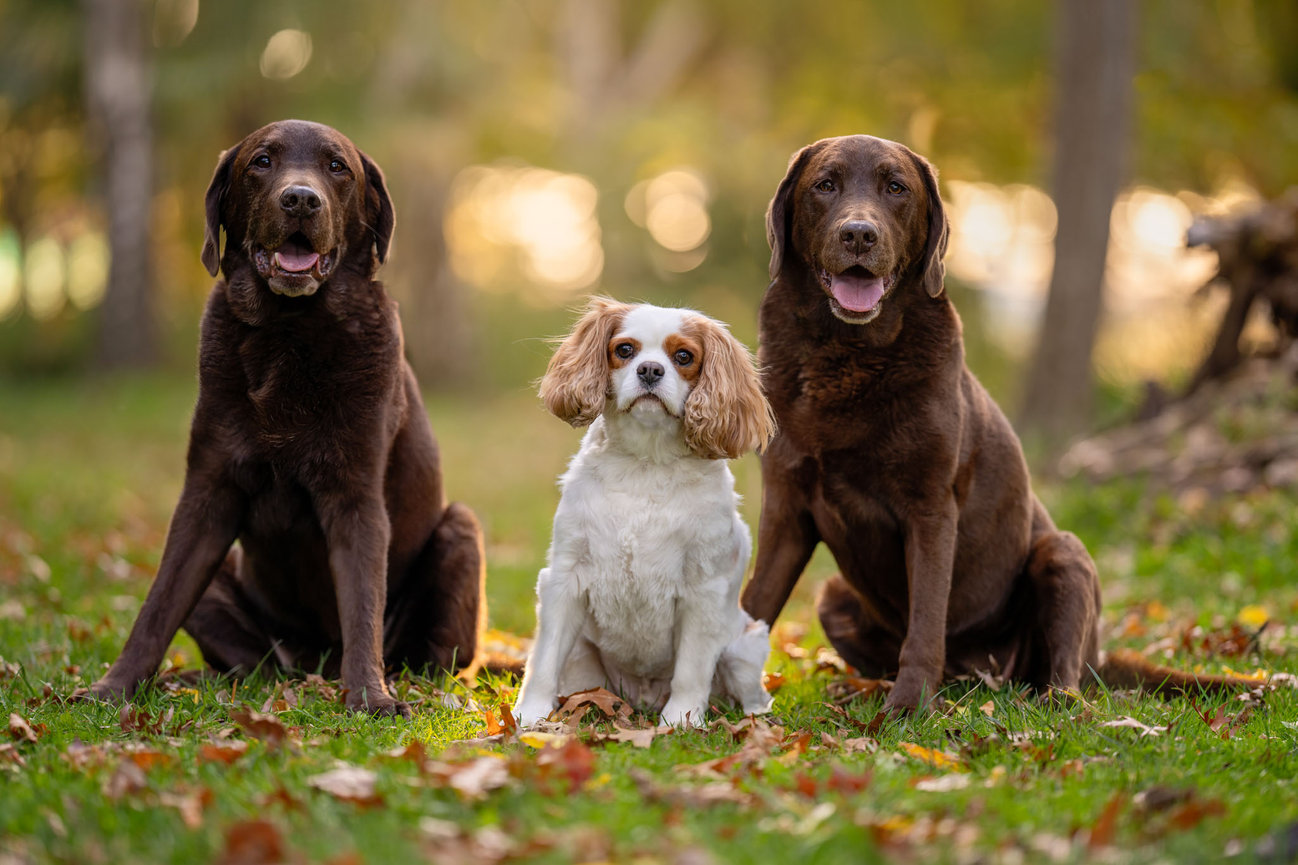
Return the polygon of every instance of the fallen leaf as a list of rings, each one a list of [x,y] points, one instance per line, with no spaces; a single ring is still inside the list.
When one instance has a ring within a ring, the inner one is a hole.
[[[958,757],[944,752],[931,749],[910,742],[900,742],[899,746],[906,754],[914,759],[919,760],[939,769],[948,769],[956,771],[968,771],[965,763]]]
[[[1164,727],[1151,727],[1129,716],[1124,716],[1118,719],[1101,723],[1100,726],[1111,728],[1130,728],[1138,731],[1141,737],[1149,736],[1154,737],[1170,730],[1170,726]]]
[[[166,807],[173,807],[177,809],[184,824],[191,830],[201,828],[203,821],[203,813],[213,800],[213,795],[210,789],[205,788],[197,792],[181,792],[169,791],[159,794],[159,803]]]
[[[288,736],[288,730],[279,718],[273,715],[256,712],[246,709],[230,711],[230,719],[237,724],[248,735],[256,739],[266,742],[270,748],[281,746]]]
[[[528,731],[519,735],[519,742],[535,749],[539,749],[547,747],[560,747],[570,741],[572,737],[567,735],[535,731]]]
[[[111,776],[104,782],[103,789],[104,793],[108,798],[116,800],[147,787],[147,779],[143,770],[128,758],[123,758]]]
[[[383,802],[382,796],[375,791],[377,776],[373,771],[349,764],[343,764],[332,770],[307,778],[307,784],[328,794],[339,800],[351,802],[364,807],[376,806]]]
[[[1184,831],[1192,829],[1205,819],[1209,817],[1223,817],[1227,812],[1226,805],[1219,799],[1202,800],[1195,797],[1177,807],[1169,813],[1168,821],[1171,826]]]
[[[155,717],[150,715],[145,709],[134,706],[130,703],[125,703],[119,711],[119,727],[124,732],[133,732],[157,735],[162,733],[164,725],[170,721],[175,709],[169,707],[162,715]]]
[[[247,741],[210,742],[201,745],[199,751],[199,762],[217,762],[225,764],[231,764],[248,751],[248,745]]]
[[[430,762],[425,769],[427,775],[440,783],[453,789],[468,799],[482,799],[489,792],[508,786],[512,781],[507,760],[500,755],[490,754],[480,756],[474,759],[456,763]]]
[[[914,783],[914,789],[925,792],[948,792],[965,789],[972,783],[970,775],[953,772],[941,776],[921,778]]]
[[[1270,621],[1271,617],[1266,607],[1259,605],[1246,605],[1237,612],[1236,621],[1243,626],[1258,629],[1262,628]]]
[[[614,723],[614,732],[610,734],[598,734],[594,741],[628,742],[637,748],[648,748],[659,733],[657,728],[651,727],[639,729],[624,728]]]
[[[841,705],[857,700],[871,697],[878,693],[886,693],[892,688],[892,682],[879,679],[870,679],[849,675],[836,679],[827,686],[826,691],[836,704]]]
[[[763,680],[764,686],[768,693],[774,694],[780,690],[786,683],[786,678],[783,674],[777,673],[765,673]]]
[[[10,713],[8,724],[9,735],[16,741],[29,743],[33,744],[37,742],[39,737],[37,728],[33,728],[29,721],[16,713]],[[39,731],[44,732],[43,724]]]
[[[582,786],[593,774],[595,758],[593,751],[584,744],[574,739],[570,739],[559,745],[544,747],[537,752],[536,759],[537,766],[545,776],[556,775],[567,780],[570,790],[575,790]]]
[[[145,749],[131,751],[125,754],[125,758],[131,761],[142,770],[147,772],[156,766],[170,764],[174,759],[173,755],[155,750]]]
[[[288,858],[282,835],[274,824],[265,820],[253,820],[235,823],[227,827],[225,834],[225,846],[221,854],[215,861],[214,865],[282,865]]]
[[[632,712],[631,706],[622,698],[605,688],[593,688],[563,697],[556,714],[561,718],[575,717],[579,718],[591,707],[599,711],[606,719],[628,721]]]
[[[1125,793],[1117,792],[1107,803],[1091,829],[1087,843],[1088,848],[1092,850],[1112,845],[1116,831],[1117,821],[1119,816],[1126,805],[1127,797]]]
[[[418,739],[411,739],[404,747],[387,751],[386,756],[392,759],[410,761],[421,768],[427,759],[427,751],[423,742]]]
[[[8,743],[0,743],[0,764],[7,764],[16,766],[21,769],[26,766],[26,762],[15,746]]]

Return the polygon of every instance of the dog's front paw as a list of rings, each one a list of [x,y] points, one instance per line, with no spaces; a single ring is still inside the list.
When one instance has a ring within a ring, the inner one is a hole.
[[[69,697],[70,701],[81,702],[101,702],[118,703],[127,701],[132,697],[137,689],[137,683],[133,682],[125,683],[105,677],[87,687],[76,689]]]
[[[884,704],[883,711],[893,716],[927,711],[932,706],[939,684],[922,674],[908,674],[904,670],[898,676]]]
[[[691,704],[669,700],[662,712],[660,720],[661,725],[679,728],[689,726],[701,729],[705,724],[706,706],[702,704]]]
[[[350,710],[361,713],[366,713],[379,717],[391,717],[412,718],[412,710],[410,704],[395,699],[386,693],[376,694],[368,694],[363,690],[359,692],[348,692],[346,699],[346,705]]]
[[[512,714],[519,728],[533,727],[546,720],[555,708],[551,705],[534,701],[520,702],[512,707]]]

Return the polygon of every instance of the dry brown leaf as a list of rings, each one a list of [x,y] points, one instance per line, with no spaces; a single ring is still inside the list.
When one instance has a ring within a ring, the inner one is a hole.
[[[233,741],[204,743],[199,750],[199,762],[217,762],[225,764],[231,764],[248,751],[248,742],[235,740]]]
[[[1101,847],[1111,846],[1115,837],[1118,818],[1125,807],[1127,802],[1126,793],[1118,792],[1107,803],[1091,829],[1087,843],[1088,848],[1094,850]]]
[[[651,727],[639,729],[625,728],[615,723],[613,733],[608,734],[596,733],[591,742],[627,742],[638,748],[648,748],[659,733],[657,728]]]
[[[351,802],[364,807],[372,807],[383,803],[383,797],[375,790],[377,775],[373,771],[349,764],[343,764],[331,770],[308,778],[307,784],[328,794],[339,800]]]
[[[1160,727],[1151,727],[1129,716],[1124,716],[1118,719],[1101,723],[1100,726],[1112,728],[1130,728],[1138,731],[1141,737],[1154,737],[1170,730],[1170,726]]]
[[[174,709],[170,707],[161,715],[157,717],[153,717],[145,710],[126,702],[119,711],[119,726],[123,732],[135,732],[153,735],[160,735],[163,731],[164,726],[169,723],[174,713]]]
[[[467,799],[482,799],[490,792],[508,785],[512,782],[507,759],[497,755],[483,755],[470,760],[452,763],[435,761],[426,764],[425,773],[441,785],[452,788]]]
[[[173,755],[156,750],[146,749],[128,751],[123,758],[131,761],[142,770],[147,772],[156,766],[170,764],[174,759]]]
[[[544,747],[536,753],[536,764],[543,778],[559,777],[567,780],[570,790],[577,790],[590,778],[594,771],[595,757],[591,749],[576,739],[571,739],[561,745]]]
[[[603,688],[594,688],[572,694],[561,698],[560,707],[555,711],[559,718],[574,718],[574,723],[580,719],[590,707],[596,708],[606,719],[628,722],[632,711],[631,706],[619,696]]]
[[[108,798],[116,800],[128,795],[147,788],[147,780],[144,770],[128,758],[123,758],[111,776],[104,782],[103,789],[104,793]]]
[[[44,733],[46,729],[44,725],[32,726],[29,721],[16,713],[10,713],[8,724],[9,735],[16,741],[34,744],[39,740],[39,734]]]
[[[256,712],[246,709],[230,711],[230,717],[247,735],[265,742],[271,748],[281,746],[290,733],[279,718],[273,715]]]
[[[226,828],[224,849],[213,865],[280,865],[288,860],[287,851],[282,835],[274,824],[266,820],[252,820],[232,824]]]
[[[210,789],[204,788],[196,792],[167,791],[159,794],[159,803],[166,807],[173,807],[177,809],[184,824],[191,830],[201,828],[203,821],[203,813],[213,800],[213,795]]]
[[[18,751],[15,745],[8,743],[0,743],[0,764],[4,764],[13,765],[22,768],[26,766],[26,762]]]

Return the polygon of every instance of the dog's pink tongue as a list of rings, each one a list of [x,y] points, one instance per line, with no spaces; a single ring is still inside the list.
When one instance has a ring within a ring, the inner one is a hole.
[[[282,270],[290,272],[304,272],[310,270],[318,261],[319,255],[307,248],[302,247],[292,242],[286,242],[275,254],[275,262]]]
[[[833,275],[830,288],[834,297],[843,308],[855,312],[869,312],[880,302],[885,290],[882,278],[867,278],[845,274]]]

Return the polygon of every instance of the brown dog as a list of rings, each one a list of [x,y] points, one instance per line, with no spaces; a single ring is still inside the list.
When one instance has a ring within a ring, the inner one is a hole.
[[[265,660],[290,668],[341,672],[349,708],[409,716],[409,707],[388,694],[384,666],[458,668],[474,665],[485,610],[481,531],[471,510],[444,499],[438,451],[404,347],[396,307],[373,276],[387,256],[395,216],[380,168],[343,135],[325,125],[291,120],[265,126],[222,154],[206,195],[207,232],[201,258],[211,274],[224,273],[210,295],[201,329],[198,402],[193,416],[185,482],[169,531],[158,573],[118,661],[88,692],[93,697],[128,697],[157,667],[182,623],[214,669],[249,672]],[[224,255],[220,253],[220,229],[227,231]]]
[[[1098,668],[1099,586],[1093,561],[1077,537],[1057,529],[1031,487],[1019,441],[1002,413],[964,364],[960,320],[942,288],[948,228],[933,167],[904,146],[865,135],[822,140],[796,153],[767,213],[771,282],[760,311],[760,359],[780,432],[762,457],[764,488],[755,574],[742,601],[752,616],[773,624],[818,542],[826,542],[842,571],[823,587],[818,606],[824,630],[841,657],[867,675],[897,677],[885,706],[892,711],[923,707],[945,677],[985,669],[1044,688],[1078,689],[1087,667]]]
[[[1076,535],[1058,530],[1032,490],[1019,441],[1002,413],[965,366],[960,321],[943,288],[947,225],[934,171],[927,161],[896,142],[860,135],[818,141],[795,154],[767,212],[771,283],[761,306],[759,358],[780,431],[762,456],[763,498],[755,573],[743,595],[743,606],[755,618],[774,623],[818,542],[825,541],[842,571],[823,586],[817,610],[826,634],[843,659],[868,675],[897,678],[884,707],[893,712],[924,706],[945,677],[986,669],[1045,689],[1076,691],[1093,670],[1107,685],[1170,692],[1251,688],[1259,683],[1235,676],[1193,675],[1151,663],[1131,650],[1113,652],[1101,662],[1099,644],[1100,589],[1093,561]]]

